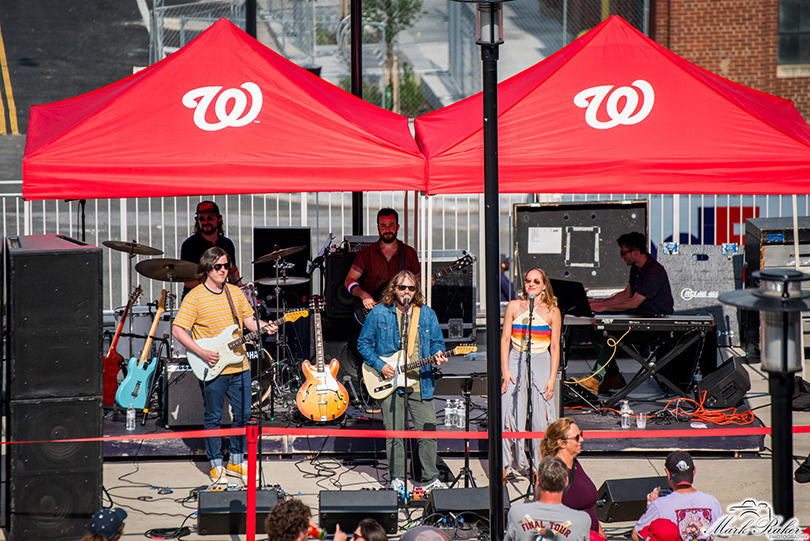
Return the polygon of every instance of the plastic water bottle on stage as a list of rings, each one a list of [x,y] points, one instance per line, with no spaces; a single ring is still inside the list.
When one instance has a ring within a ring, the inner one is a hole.
[[[457,399],[455,403],[455,409],[456,413],[455,418],[455,426],[459,428],[465,428],[465,406],[461,399]]]
[[[127,409],[126,416],[126,431],[134,431],[136,422],[136,412],[131,403]]]
[[[445,401],[444,416],[444,425],[447,427],[453,426],[453,411],[450,398]]]
[[[622,405],[619,412],[621,416],[621,427],[624,429],[630,428],[630,418],[633,412],[630,408],[627,400],[623,400]]]

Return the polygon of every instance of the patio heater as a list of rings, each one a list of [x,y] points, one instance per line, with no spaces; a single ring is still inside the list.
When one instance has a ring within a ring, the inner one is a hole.
[[[476,43],[481,46],[483,89],[484,182],[485,226],[485,264],[484,275],[486,279],[485,299],[486,303],[486,329],[488,416],[488,452],[489,464],[490,536],[492,541],[502,541],[504,529],[503,508],[503,486],[502,427],[500,351],[500,331],[499,220],[498,152],[497,124],[498,120],[497,93],[497,63],[500,45],[503,41],[503,2],[483,0],[454,0],[459,2],[476,4]]]
[[[720,302],[749,310],[757,310],[761,313],[760,350],[762,368],[769,375],[769,389],[772,399],[772,479],[773,511],[786,521],[793,517],[794,510],[792,468],[792,411],[791,407],[794,373],[801,370],[803,355],[801,344],[802,323],[801,312],[810,310],[810,292],[801,291],[801,282],[810,280],[810,275],[791,269],[767,269],[753,272],[752,276],[760,281],[760,289],[728,292],[719,296]]]

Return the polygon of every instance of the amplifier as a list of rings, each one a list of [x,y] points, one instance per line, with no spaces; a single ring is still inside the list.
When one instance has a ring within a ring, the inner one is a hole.
[[[355,254],[380,239],[378,235],[356,235],[354,236],[344,236],[344,243],[347,253],[351,253]]]
[[[398,512],[397,503],[397,494],[392,490],[369,490],[347,491],[320,491],[319,496],[319,526],[328,531],[334,531],[336,525],[340,524],[342,531],[351,532],[355,530],[363,518],[374,518],[390,534],[396,533]]]
[[[186,360],[168,361],[164,366],[164,406],[163,417],[164,425],[169,428],[192,426],[204,426],[204,405],[199,382]],[[223,426],[230,425],[232,421],[228,399],[226,395],[223,410]]]
[[[598,498],[596,504],[596,510],[599,520],[603,522],[613,522],[636,521],[642,516],[646,509],[646,497],[654,488],[658,487],[662,496],[671,491],[665,476],[655,477],[606,480],[598,490]]]
[[[235,491],[203,491],[198,494],[198,507],[197,530],[200,535],[221,534],[246,534],[247,506],[247,493],[244,489]],[[265,532],[264,523],[270,511],[279,500],[278,491],[264,489],[256,491],[256,532]]]

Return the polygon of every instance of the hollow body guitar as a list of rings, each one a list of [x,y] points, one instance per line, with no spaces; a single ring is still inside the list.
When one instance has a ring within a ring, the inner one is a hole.
[[[161,297],[143,350],[139,359],[133,357],[129,360],[127,375],[121,383],[116,392],[116,403],[123,408],[133,407],[140,410],[145,408],[148,400],[156,368],[159,360],[155,357],[150,361],[148,356],[159,320],[165,310],[167,290],[163,289],[161,293]]]
[[[409,387],[413,385],[414,380],[406,378],[407,372],[435,362],[438,354],[434,355],[410,363],[404,364],[405,351],[400,350],[390,356],[380,358],[395,369],[394,378],[386,379],[376,370],[367,364],[363,363],[362,368],[364,383],[369,395],[374,398],[380,400],[388,396],[400,387]],[[464,344],[444,352],[447,357],[469,354],[477,351],[477,346]]]
[[[339,368],[339,361],[333,358],[327,366],[325,359],[322,334],[321,312],[322,306],[321,299],[313,295],[310,305],[312,312],[315,331],[316,353],[316,362],[314,366],[306,359],[301,366],[306,379],[299,389],[296,398],[296,403],[301,414],[312,420],[320,422],[333,421],[344,414],[348,406],[347,390],[336,378]]]
[[[189,349],[186,353],[190,367],[197,378],[203,381],[210,381],[217,377],[222,371],[230,365],[242,363],[245,355],[244,344],[257,338],[268,330],[269,325],[241,336],[238,325],[234,324],[227,327],[218,335],[214,337],[195,340],[198,345],[206,350],[218,352],[220,357],[216,364],[212,366]],[[272,323],[277,326],[285,322],[293,322],[302,317],[307,317],[310,313],[306,310],[289,311],[282,317]]]
[[[128,303],[124,310],[107,354],[103,360],[103,406],[114,406],[116,393],[119,386],[118,379],[118,373],[125,363],[123,357],[115,350],[131,307],[137,300],[143,292],[139,285],[129,297]]]

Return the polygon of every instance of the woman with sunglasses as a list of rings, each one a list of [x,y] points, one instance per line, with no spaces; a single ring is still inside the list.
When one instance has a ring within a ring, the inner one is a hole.
[[[385,530],[374,518],[365,518],[360,521],[351,538],[353,541],[387,541],[387,535]],[[334,541],[347,541],[348,535],[340,530],[339,523],[334,536]]]
[[[559,349],[561,326],[561,314],[546,272],[538,268],[533,268],[524,275],[524,283],[520,298],[509,302],[505,311],[501,341],[502,388],[502,406],[504,418],[504,431],[522,431],[526,425],[529,401],[531,400],[531,431],[543,431],[549,423],[557,418],[557,412],[553,400],[557,372],[559,365]],[[511,471],[527,475],[531,473],[524,447],[524,440],[504,440],[504,478]],[[533,448],[532,453],[534,468],[539,462],[539,453]],[[531,358],[527,364],[527,356],[530,352]]]
[[[595,485],[585,472],[576,458],[581,452],[584,434],[571,418],[563,417],[549,424],[540,445],[541,457],[550,456],[555,456],[563,460],[569,470],[568,483],[563,493],[562,503],[570,508],[587,512],[591,518],[591,530],[597,532],[603,537],[606,537],[597,516],[595,506],[598,497]]]

